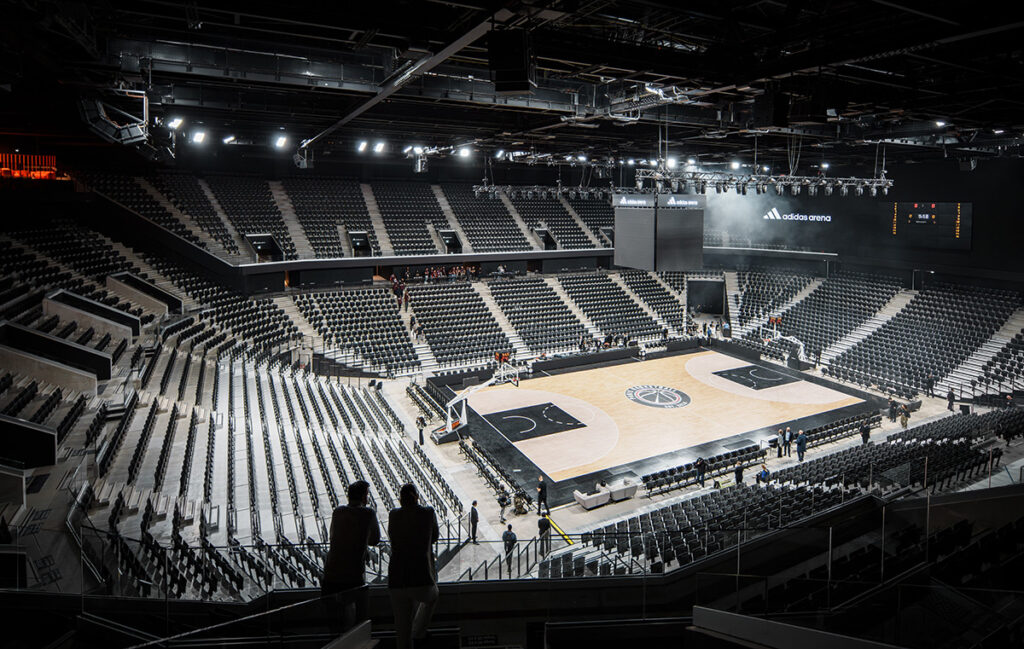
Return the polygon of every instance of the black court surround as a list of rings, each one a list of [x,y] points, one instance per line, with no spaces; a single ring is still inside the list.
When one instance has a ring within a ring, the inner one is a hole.
[[[749,365],[713,372],[713,374],[754,390],[761,390],[800,381],[798,378],[777,372],[771,369],[756,365]]]

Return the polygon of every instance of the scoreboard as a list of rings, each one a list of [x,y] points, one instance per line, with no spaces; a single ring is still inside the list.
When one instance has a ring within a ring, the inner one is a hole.
[[[971,243],[972,203],[925,202],[895,202],[882,204],[890,241],[909,247],[937,249],[970,250]]]

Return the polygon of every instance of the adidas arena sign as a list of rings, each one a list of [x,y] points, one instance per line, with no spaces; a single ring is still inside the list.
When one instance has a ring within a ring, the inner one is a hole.
[[[832,215],[807,214],[795,213],[780,213],[777,208],[773,207],[763,215],[763,219],[768,220],[796,221],[813,222],[832,222]]]

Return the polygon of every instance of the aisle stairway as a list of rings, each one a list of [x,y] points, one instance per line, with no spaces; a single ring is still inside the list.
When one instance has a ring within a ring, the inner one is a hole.
[[[376,239],[380,247],[382,256],[394,256],[394,252],[391,241],[383,221],[377,201],[370,184],[361,182],[360,187],[371,221]]]
[[[777,309],[765,314],[761,317],[750,321],[744,326],[734,328],[733,333],[733,337],[742,338],[748,332],[753,331],[766,324],[769,318],[781,315],[808,296],[822,284],[824,280],[819,278],[814,278],[808,284],[789,300]],[[730,313],[733,307],[732,303],[730,303]]]
[[[609,273],[608,277],[618,286],[650,317],[663,329],[668,329],[670,337],[681,337],[685,333],[679,331],[674,327],[670,325],[652,308],[622,280],[621,276],[617,273]]]
[[[1024,329],[1024,309],[1017,309],[1007,320],[1000,329],[959,366],[939,381],[935,390],[936,395],[944,396],[951,387],[959,394],[963,384],[965,393],[969,390],[970,382],[983,375],[982,369],[987,362],[993,359],[998,352],[1011,340]],[[990,386],[979,385],[974,388],[978,393],[996,394],[1003,391],[998,383]]]
[[[505,193],[499,191],[498,193],[502,202],[505,206],[512,218],[534,250],[543,250],[543,247],[534,233],[525,222],[514,205]]]
[[[192,234],[202,241],[208,250],[219,258],[235,263],[241,261],[241,256],[230,253],[215,239],[186,213],[181,211],[144,177],[139,176],[134,178],[137,184],[143,189],[162,207],[174,217],[185,225]]]
[[[898,313],[917,295],[917,291],[901,290],[875,314],[866,320],[849,334],[842,338],[829,348],[823,351],[821,358],[821,363],[827,363],[865,339]]]
[[[504,334],[512,344],[517,360],[521,361],[535,356],[512,325],[494,299],[487,283],[478,281],[470,284],[480,296]]]
[[[603,248],[602,244],[564,196],[559,194],[557,199],[583,232],[593,244],[595,248]]]
[[[255,253],[246,238],[236,230],[233,224],[220,204],[212,190],[204,179],[197,177],[197,182],[224,226],[233,238],[240,251],[242,250],[243,262],[254,262],[256,257]]]
[[[573,314],[585,327],[588,333],[591,338],[604,338],[604,334],[584,313],[579,307],[570,297],[555,277],[544,277],[545,284],[548,284],[559,298],[570,310]]]
[[[280,181],[273,180],[268,182],[274,202],[281,214],[283,221],[294,244],[299,259],[311,259],[317,257],[304,230],[299,222],[291,200]]]
[[[460,240],[464,254],[474,252],[469,240],[442,189],[439,185],[433,184],[431,188],[442,211],[445,215],[450,228],[455,231]],[[437,247],[440,251],[445,249],[443,243]]]

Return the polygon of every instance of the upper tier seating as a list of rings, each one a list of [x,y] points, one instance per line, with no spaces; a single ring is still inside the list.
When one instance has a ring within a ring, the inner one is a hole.
[[[283,345],[300,337],[297,326],[293,324],[288,316],[269,298],[256,299],[244,297],[189,270],[164,257],[146,253],[141,253],[146,262],[196,301],[212,311],[207,315],[216,325],[230,329],[247,346],[260,350],[264,350]]]
[[[586,330],[584,326],[544,280],[536,278],[490,282],[490,291],[496,302],[529,349],[536,353],[578,348],[580,341]]]
[[[679,333],[686,333],[688,324],[692,321],[686,311],[685,306],[646,271],[622,271],[621,277],[628,287],[642,299],[646,304]]]
[[[560,249],[580,249],[593,248],[594,245],[559,201],[551,198],[534,198],[513,196],[511,200],[517,211],[529,227],[536,229],[541,227],[541,223],[545,224],[557,243]]]
[[[449,225],[429,183],[382,181],[372,183],[373,193],[378,205],[389,239],[396,255],[431,255],[440,253],[433,241],[427,223],[435,227],[447,228]]]
[[[228,251],[233,254],[241,254],[238,246],[194,175],[184,173],[161,172],[147,178],[154,186],[167,197],[170,202],[182,212],[190,216],[195,223],[208,233]]]
[[[267,181],[256,177],[211,175],[207,177],[206,181],[220,205],[238,231],[244,235],[271,234],[281,248],[286,259],[292,260],[298,258],[297,252],[281,213],[276,204]]]
[[[502,201],[489,198],[476,198],[471,185],[448,184],[442,186],[445,196],[465,233],[474,252],[517,251],[527,251],[532,249],[530,244],[526,239]]]
[[[423,330],[432,352],[441,367],[470,364],[476,362],[490,362],[495,352],[513,352],[512,346],[480,296],[468,283],[454,283],[410,288],[412,309]]]
[[[93,189],[102,193],[159,225],[198,246],[205,248],[205,244],[189,230],[187,226],[176,218],[171,213],[158,203],[155,197],[148,192],[131,176],[115,174],[88,173],[83,176],[84,181]]]
[[[296,304],[311,325],[318,330],[327,345],[358,354],[363,361],[373,367],[386,369],[389,373],[397,373],[413,369],[419,365],[408,331],[399,314],[396,300],[390,291],[378,288],[328,293],[313,293],[295,297]]]
[[[341,237],[338,228],[343,225],[350,231],[367,231],[374,254],[380,254],[374,231],[358,182],[349,179],[296,177],[283,179],[282,183],[291,201],[298,219],[317,257],[321,258],[344,257]]]
[[[808,275],[779,272],[749,271],[739,271],[737,277],[740,291],[738,321],[739,325],[743,326],[752,321],[762,319],[781,307],[806,287],[811,280]]]
[[[1015,389],[1021,383],[1021,379],[1024,375],[1024,329],[1018,333],[997,352],[994,357],[985,362],[981,369],[981,373],[976,375],[973,381],[980,387],[980,391],[1006,390]]]
[[[570,297],[605,335],[627,335],[633,338],[649,338],[662,336],[662,328],[616,284],[607,276],[595,274],[565,275],[557,278]]]
[[[940,380],[958,366],[999,329],[1020,303],[1020,294],[1013,292],[978,287],[938,284],[924,289],[900,312],[865,339],[830,362],[831,373],[842,379],[868,385],[876,384],[888,391],[919,392],[925,387],[928,374]]]
[[[579,217],[584,222],[604,248],[612,247],[601,234],[601,228],[614,228],[614,211],[608,199],[574,197],[571,194],[567,200]]]
[[[808,358],[813,358],[853,331],[882,308],[900,289],[899,280],[889,277],[849,273],[839,273],[828,278],[816,289],[781,315],[782,320],[778,328],[780,336],[793,336],[804,344],[805,353]],[[759,332],[751,331],[745,336],[747,340],[760,342]]]

